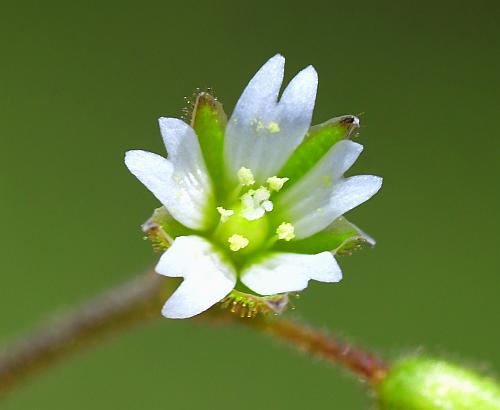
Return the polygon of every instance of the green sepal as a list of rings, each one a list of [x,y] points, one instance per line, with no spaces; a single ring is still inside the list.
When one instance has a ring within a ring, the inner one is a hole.
[[[286,190],[294,183],[307,173],[338,141],[351,137],[353,133],[360,126],[357,117],[350,115],[345,116],[337,117],[329,120],[321,124],[311,127],[305,137],[304,141],[300,144],[287,161],[281,170],[278,175],[282,177],[287,177],[290,179],[285,186]]]
[[[146,233],[147,237],[152,243],[155,250],[160,251],[167,249],[176,237],[181,236],[189,235],[193,233],[190,229],[181,224],[172,217],[166,209],[165,207],[161,207],[154,210],[153,214],[142,226],[143,231]]]
[[[278,241],[275,246],[275,250],[298,253],[315,254],[325,251],[330,251],[337,255],[342,255],[349,254],[365,245],[369,245],[373,246],[375,243],[374,239],[369,236],[353,224],[343,217],[339,217],[330,225],[326,229],[311,236],[300,240],[293,240],[289,242],[282,241]]]
[[[413,357],[404,359],[392,367],[377,387],[381,410],[500,410],[500,387],[494,380],[480,375],[470,370],[445,361],[426,358]]]
[[[266,314],[270,313],[279,314],[283,313],[286,309],[288,305],[289,299],[288,293],[266,296],[262,296],[244,292],[233,289],[221,302],[221,308],[228,309],[233,313],[238,315],[243,318],[253,318],[259,314]]]
[[[207,92],[199,92],[196,96],[192,113],[191,124],[197,135],[203,156],[205,160],[207,168],[216,188],[222,186],[224,175],[223,149],[224,145],[224,135],[227,122],[227,117],[220,102],[213,96]]]

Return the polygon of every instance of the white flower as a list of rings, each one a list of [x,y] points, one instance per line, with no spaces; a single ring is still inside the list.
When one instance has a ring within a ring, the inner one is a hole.
[[[156,271],[164,276],[185,278],[183,282],[166,303],[162,313],[168,318],[187,318],[202,312],[241,289],[248,288],[257,295],[274,295],[303,290],[311,279],[324,282],[339,282],[343,275],[333,255],[346,248],[346,242],[362,239],[371,242],[362,232],[342,218],[343,214],[370,198],[381,188],[382,179],[375,176],[342,177],[362,152],[362,146],[348,139],[350,132],[359,126],[358,118],[351,116],[338,118],[316,127],[310,128],[317,87],[317,74],[312,66],[305,68],[292,79],[278,100],[284,72],[284,58],[277,54],[259,70],[243,92],[226,126],[222,119],[196,133],[196,117],[190,125],[178,119],[162,117],[159,122],[162,136],[168,152],[168,159],[149,152],[135,150],[127,152],[125,161],[128,168],[157,198],[168,211],[163,213],[168,220],[159,224],[173,242],[159,260]],[[206,106],[219,116],[221,108],[214,103]],[[219,137],[201,138],[207,129]],[[328,128],[344,131],[340,139]],[[248,295],[251,300],[260,298],[255,295]]]

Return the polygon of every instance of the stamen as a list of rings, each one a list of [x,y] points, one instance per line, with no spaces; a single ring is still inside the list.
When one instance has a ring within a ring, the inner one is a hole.
[[[229,218],[230,216],[234,215],[234,211],[232,210],[228,210],[220,206],[216,208],[220,215],[221,215],[220,222],[222,223],[226,222]]]
[[[276,176],[272,176],[274,177],[269,177],[266,181],[268,185],[270,190],[275,191],[277,192],[281,190],[285,182],[286,182],[290,179],[286,177],[280,178]]]
[[[249,186],[254,184],[255,182],[254,176],[252,172],[249,168],[243,167],[242,167],[237,171],[237,176],[241,185],[245,186]]]
[[[233,234],[232,236],[228,238],[229,246],[230,250],[234,251],[235,252],[248,246],[249,242],[249,240],[243,236],[238,234]]]
[[[268,131],[271,133],[276,133],[280,131],[280,127],[278,123],[276,122],[270,122],[267,127]]]
[[[294,230],[294,226],[290,223],[282,222],[279,226],[276,231],[278,238],[287,241],[289,241],[295,238]]]
[[[263,130],[266,130],[271,134],[277,133],[281,131],[280,126],[278,122],[273,121],[269,122],[266,126],[259,118],[255,118],[251,121],[251,125],[254,126],[256,131],[259,132]]]

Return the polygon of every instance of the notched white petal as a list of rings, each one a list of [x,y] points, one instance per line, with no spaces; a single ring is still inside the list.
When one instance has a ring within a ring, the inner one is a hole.
[[[293,151],[301,142],[310,125],[317,89],[317,73],[311,65],[297,74],[285,89],[279,103],[278,96],[283,78],[284,60],[283,56],[277,55],[269,60],[257,73],[252,79],[242,94],[228,123],[225,141],[225,157],[229,176],[237,183],[234,177],[241,167],[246,167],[253,170],[257,183],[261,184],[278,172]]]
[[[342,175],[350,168],[359,156],[363,147],[359,144],[346,140],[338,143],[302,178],[278,199],[278,206],[286,211],[286,216],[294,226],[297,239],[301,239],[312,235],[325,228],[337,218],[370,198],[380,189],[382,182],[381,178],[374,176],[358,176],[344,179]]]
[[[329,196],[325,199],[320,195],[317,196],[318,201],[316,205],[311,207],[306,214],[302,210],[295,220],[294,225],[296,229],[297,238],[304,238],[312,235],[327,227],[332,221],[371,198],[382,187],[382,178],[376,176],[366,175],[360,175],[338,180],[333,186]]]
[[[174,178],[176,183],[183,189],[189,192],[192,200],[196,202],[200,206],[207,205],[207,200],[212,200],[212,182],[209,176],[197,137],[193,128],[181,120],[174,118],[160,118],[159,121],[161,132],[168,154],[168,158],[174,166]]]
[[[245,268],[242,273],[241,280],[244,284],[254,291],[262,295],[269,295],[287,292],[304,290],[306,288],[310,279],[317,280],[323,282],[337,282],[341,280],[342,276],[341,270],[331,252],[323,252],[315,255],[311,255],[288,253],[274,253]]]
[[[127,153],[125,162],[132,173],[151,190],[167,209],[174,218],[186,226],[196,230],[204,230],[209,228],[211,222],[209,216],[214,207],[213,187],[205,165],[197,138],[193,129],[181,120],[162,117],[159,121],[162,135],[168,152],[168,160],[158,155],[142,151],[131,151]]]
[[[182,283],[164,305],[162,313],[166,318],[186,318],[194,316],[206,310],[221,300],[233,289],[236,282],[236,272],[231,263],[227,261],[223,254],[207,240],[198,236],[185,236],[176,238],[173,244],[162,256],[155,270],[160,274],[171,277],[183,277],[184,281]]]
[[[125,163],[131,173],[139,179],[156,197],[162,204],[168,202],[171,195],[171,179],[173,172],[173,165],[166,159],[156,154],[140,150],[133,150],[127,152],[125,156]]]

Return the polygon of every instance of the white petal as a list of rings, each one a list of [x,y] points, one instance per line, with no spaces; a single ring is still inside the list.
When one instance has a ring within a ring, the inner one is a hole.
[[[363,150],[363,146],[362,145],[349,140],[342,140],[335,144],[326,155],[324,161],[320,162],[322,169],[318,169],[317,172],[322,173],[328,173],[334,181],[339,178],[353,165],[360,155]]]
[[[295,228],[296,238],[304,238],[312,235],[327,227],[332,221],[352,209],[371,198],[382,186],[382,178],[375,176],[365,175],[336,180],[327,198],[322,192],[316,191],[307,199],[307,206],[301,206],[300,202],[297,207],[291,209],[290,218]]]
[[[257,183],[263,184],[267,178],[276,175],[290,155],[301,142],[310,125],[317,89],[317,73],[311,65],[295,76],[284,91],[279,103],[277,99],[283,78],[284,60],[283,56],[277,55],[270,59],[257,73],[252,79],[242,94],[228,123],[225,140],[225,158],[229,176],[236,184],[236,173],[242,167],[250,168],[253,172]]]
[[[160,274],[171,277],[183,277],[184,281],[182,283],[164,305],[162,313],[166,318],[188,318],[203,312],[222,299],[233,289],[236,282],[236,273],[234,268],[225,258],[222,253],[207,240],[197,236],[186,236],[176,238],[173,244],[162,256],[155,270]]]
[[[208,229],[210,223],[207,213],[207,209],[215,209],[212,186],[196,136],[192,128],[180,120],[161,118],[160,123],[161,130],[168,153],[168,160],[158,155],[143,151],[129,151],[126,156],[125,162],[130,171],[158,198],[174,218],[189,228],[200,230]]]
[[[281,208],[290,210],[290,217],[298,219],[296,215],[301,215],[311,211],[311,207],[316,207],[318,203],[327,202],[330,196],[333,186],[353,164],[359,156],[363,149],[362,145],[347,140],[339,142],[333,146],[321,160],[300,180],[276,200]]]
[[[363,150],[363,146],[357,143],[347,140],[343,140],[334,145],[314,167],[302,178],[294,185],[283,193],[277,201],[281,204],[294,204],[306,198],[319,188],[328,194],[334,182],[342,177],[343,173],[347,171],[352,166]]]
[[[156,154],[144,151],[136,150],[126,152],[125,163],[131,173],[137,177],[156,197],[164,205],[169,199],[171,195],[171,178],[173,171],[173,166],[168,160]]]
[[[289,220],[294,226],[297,239],[305,238],[325,228],[337,218],[370,198],[380,189],[382,178],[371,176],[359,176],[346,179],[342,179],[342,174],[350,168],[359,156],[363,148],[361,145],[345,139],[334,145],[326,155],[300,180],[276,200],[279,208],[284,209],[286,214],[285,219]]]
[[[331,252],[323,252],[315,255],[311,255],[288,253],[275,253],[258,261],[258,262],[244,269],[241,276],[241,281],[252,290],[263,295],[269,295],[286,292],[294,291],[298,291],[306,288],[310,279],[317,280],[323,282],[337,282],[341,280],[342,276],[341,270]]]

